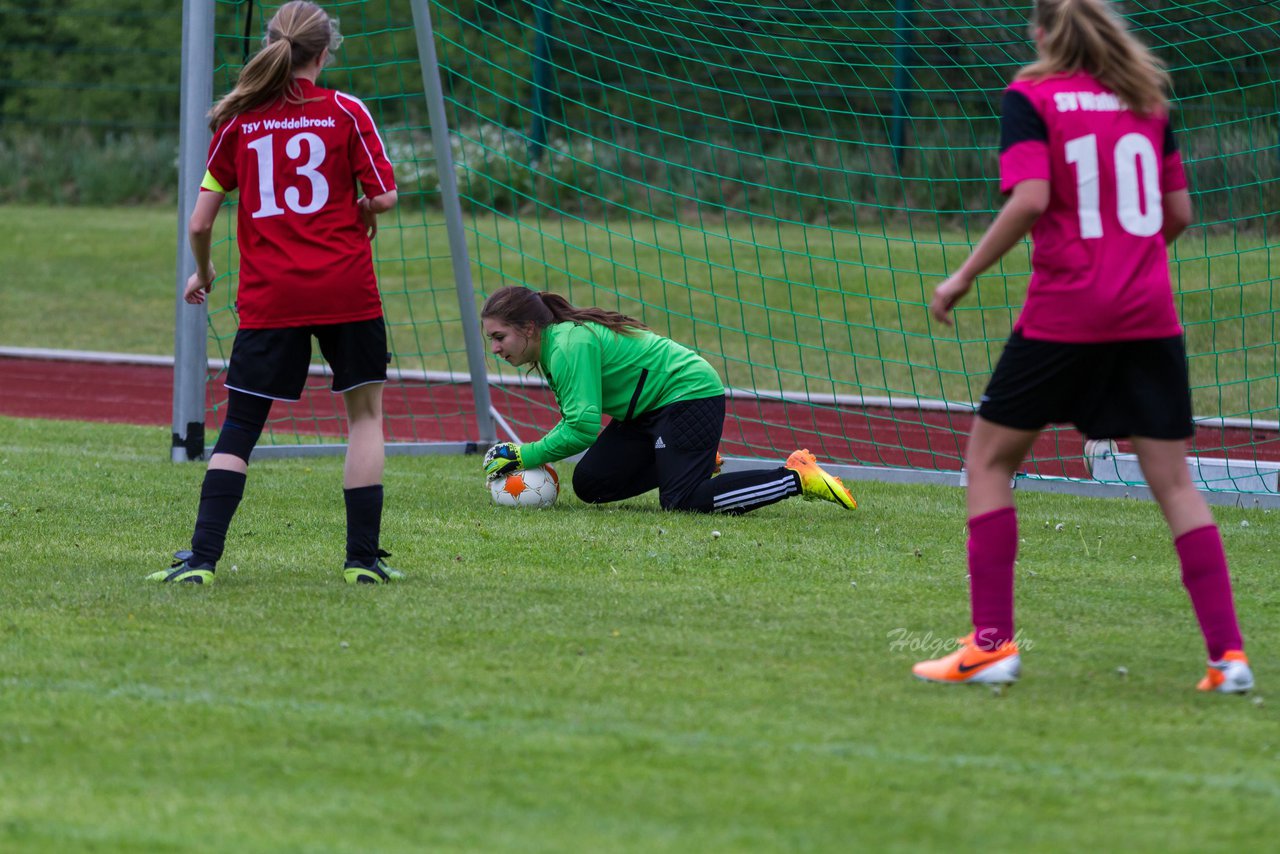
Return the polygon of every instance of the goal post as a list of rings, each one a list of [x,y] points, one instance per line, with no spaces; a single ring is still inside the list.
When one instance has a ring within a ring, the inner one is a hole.
[[[479,438],[482,444],[492,445],[497,439],[491,407],[485,364],[485,348],[476,310],[469,255],[456,176],[454,172],[446,111],[433,30],[426,0],[410,0],[434,157],[437,164],[443,164],[437,171],[440,188],[440,197],[448,238],[450,262],[457,293]]]
[[[183,0],[181,98],[180,109],[175,314],[173,421],[171,452],[173,461],[200,459],[204,457],[207,365],[207,316],[203,306],[189,306],[183,299],[186,282],[195,271],[195,264],[187,243],[187,218],[192,210],[205,169],[205,159],[210,139],[205,115],[212,100],[214,56],[214,5],[212,0]]]
[[[694,348],[716,367],[731,391],[722,452],[733,459],[778,459],[807,446],[845,477],[960,484],[964,443],[977,401],[1025,296],[1030,247],[1018,249],[982,278],[951,331],[932,326],[925,311],[932,287],[967,254],[1000,206],[996,155],[1000,89],[1032,56],[1024,0],[856,0],[837,4],[805,0],[413,0],[359,0],[338,6],[346,42],[321,82],[363,98],[378,119],[396,166],[402,204],[381,223],[375,250],[395,361],[387,391],[388,441],[402,446],[536,436],[555,422],[557,407],[544,385],[485,355],[473,315],[482,296],[508,283],[561,293],[575,304],[615,308]],[[1120,5],[1135,32],[1169,64],[1174,80],[1175,124],[1200,222],[1171,248],[1176,295],[1186,331],[1198,429],[1192,453],[1198,484],[1214,501],[1252,505],[1275,501],[1280,438],[1273,233],[1280,220],[1275,30],[1280,20],[1275,4],[1205,8],[1201,1],[1137,0]],[[1121,495],[1142,492],[1122,446],[1106,460],[1086,457],[1080,436],[1063,427],[1046,431],[1017,481],[1019,488]],[[303,403],[273,413],[261,453],[298,453],[303,446],[341,449],[343,422],[319,375]],[[227,90],[244,55],[244,31],[259,37],[268,6],[246,30],[242,3],[217,2],[215,89]],[[207,317],[211,360],[226,359],[234,329],[231,273]],[[219,241],[220,271],[235,269],[230,230]]]

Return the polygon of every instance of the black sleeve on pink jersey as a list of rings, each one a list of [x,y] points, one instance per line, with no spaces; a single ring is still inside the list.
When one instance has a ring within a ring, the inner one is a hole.
[[[1012,90],[1005,90],[1001,106],[1001,152],[1006,151],[1018,143],[1030,141],[1048,142],[1048,132],[1044,121],[1025,94]]]
[[[1177,152],[1178,148],[1172,126],[1171,121],[1166,121],[1163,142],[1163,155],[1166,156]]]

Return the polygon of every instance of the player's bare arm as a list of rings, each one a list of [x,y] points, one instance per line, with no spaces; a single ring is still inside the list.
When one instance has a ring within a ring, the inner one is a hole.
[[[970,291],[977,276],[994,264],[1026,235],[1047,207],[1049,200],[1049,182],[1044,180],[1026,180],[1017,184],[991,226],[959,270],[936,287],[930,305],[930,312],[936,320],[949,326],[953,323],[951,316],[952,308]]]
[[[376,237],[377,229],[377,215],[389,211],[397,204],[398,198],[397,191],[393,190],[374,197],[361,197],[357,203],[362,221],[371,240]]]
[[[195,272],[189,277],[184,292],[184,300],[191,304],[201,304],[212,289],[216,272],[212,266],[211,255],[212,231],[225,194],[205,190],[200,192],[189,221],[188,234],[189,242],[195,262]]]
[[[1163,206],[1163,223],[1162,233],[1166,243],[1171,243],[1193,222],[1193,215],[1191,198],[1188,190],[1183,189],[1165,193],[1162,200]]]

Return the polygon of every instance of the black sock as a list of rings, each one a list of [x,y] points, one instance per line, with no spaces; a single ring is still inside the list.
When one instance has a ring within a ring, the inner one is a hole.
[[[380,529],[383,501],[383,486],[379,484],[344,490],[347,524],[347,560],[360,562],[369,566],[378,558]]]
[[[215,565],[222,555],[227,532],[232,518],[242,498],[246,481],[246,474],[226,470],[212,469],[206,472],[201,491],[198,513],[192,540],[193,557],[190,562],[195,565]]]

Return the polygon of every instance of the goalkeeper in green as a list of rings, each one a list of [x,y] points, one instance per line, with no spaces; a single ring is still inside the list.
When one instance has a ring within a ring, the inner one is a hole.
[[[543,438],[527,444],[501,443],[490,448],[483,461],[486,474],[491,478],[584,453],[573,474],[573,491],[586,503],[605,503],[633,497],[657,488],[662,509],[739,514],[798,495],[829,500],[851,510],[857,503],[839,479],[825,472],[807,450],[796,450],[782,467],[725,473],[715,478],[725,413],[724,386],[712,366],[691,350],[649,330],[635,318],[599,308],[575,308],[564,297],[516,286],[499,289],[486,300],[480,318],[491,352],[513,365],[535,367],[552,387],[562,418]],[[603,415],[611,416],[609,424],[600,430]]]

